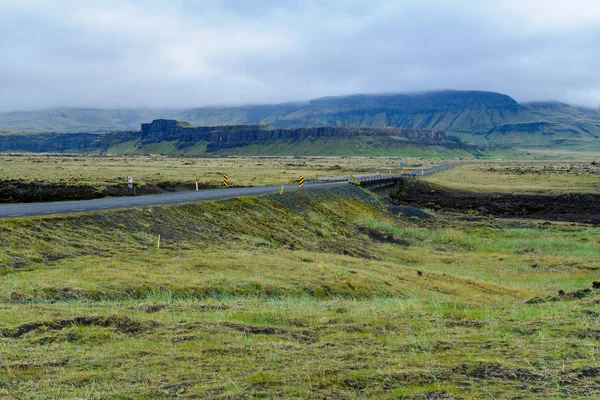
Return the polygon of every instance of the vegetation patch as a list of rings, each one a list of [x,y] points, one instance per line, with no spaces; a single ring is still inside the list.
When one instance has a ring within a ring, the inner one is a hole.
[[[598,278],[600,228],[582,224],[493,218],[472,213],[446,213],[430,209],[406,215],[368,192],[351,185],[249,198],[56,217],[0,220],[3,243],[0,249],[0,398],[129,398],[134,393],[139,398],[401,398],[420,399],[597,397],[600,392],[598,354]],[[157,234],[161,233],[161,247],[157,248]],[[306,160],[285,160],[300,165]]]

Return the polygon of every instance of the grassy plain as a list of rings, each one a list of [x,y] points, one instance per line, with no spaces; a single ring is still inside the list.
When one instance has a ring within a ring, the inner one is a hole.
[[[596,398],[600,393],[600,290],[583,291],[600,278],[600,227],[430,213],[430,218],[402,216],[366,191],[350,186],[252,198],[57,217],[0,220],[0,398],[299,398],[412,398],[418,399],[487,398]],[[376,162],[380,160],[315,160],[290,159],[278,160],[246,159],[246,166],[274,175],[271,162],[303,163],[293,171],[325,171],[326,166]],[[95,159],[94,169],[107,162],[109,176],[128,163],[144,172],[132,159]],[[223,159],[224,167],[213,164],[205,168],[231,170],[240,159]],[[516,174],[512,178],[529,189],[528,175]],[[173,177],[190,167],[177,159]],[[166,160],[139,159],[149,167]],[[469,166],[459,174],[448,179],[461,180]],[[71,174],[87,174],[72,167]],[[157,234],[163,239],[157,250]]]
[[[25,155],[23,156],[0,156],[0,180],[18,179],[25,182],[42,181],[46,183],[62,183],[72,185],[89,185],[103,187],[125,184],[127,175],[132,175],[139,185],[167,182],[176,182],[190,184],[195,182],[215,186],[221,186],[223,174],[227,172],[231,186],[252,186],[282,184],[303,175],[308,178],[317,175],[323,177],[367,173],[374,173],[378,170],[382,173],[388,173],[390,168],[395,173],[417,170],[444,163],[444,161],[422,159],[357,157],[243,157],[209,158],[137,157],[100,157]],[[404,163],[407,167],[401,171],[399,163]]]
[[[523,161],[519,162],[488,162],[463,164],[455,168],[422,178],[423,180],[459,190],[472,190],[485,192],[526,193],[600,193],[600,163],[596,165],[589,161],[585,162],[563,161]]]

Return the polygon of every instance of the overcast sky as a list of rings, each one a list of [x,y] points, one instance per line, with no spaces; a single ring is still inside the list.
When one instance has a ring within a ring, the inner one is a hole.
[[[355,93],[409,92],[439,89],[472,89],[496,91],[510,95],[519,101],[556,100],[595,107],[600,106],[600,0],[279,0],[83,0],[0,0],[0,111],[27,110],[61,106],[76,107],[162,107],[173,108],[228,104],[269,103]]]

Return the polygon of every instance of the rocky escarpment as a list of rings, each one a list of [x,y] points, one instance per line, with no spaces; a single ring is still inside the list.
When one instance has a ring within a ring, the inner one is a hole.
[[[59,153],[68,152],[84,152],[96,147],[100,136],[98,134],[84,133],[62,134],[49,134],[10,135],[0,136],[0,151],[5,152],[55,152]]]
[[[139,132],[116,132],[109,134],[81,133],[50,133],[40,134],[6,135],[0,136],[0,152],[27,152],[42,153],[46,152],[51,153],[83,153],[93,151],[103,151],[108,149],[112,146],[125,141],[132,140],[139,136]]]
[[[159,119],[149,123],[142,124],[141,131],[115,132],[104,134],[92,134],[88,133],[66,134],[13,135],[3,136],[0,140],[0,151],[9,152],[27,151],[32,152],[105,152],[121,145],[127,145],[126,152],[143,153],[154,145],[168,143],[171,150],[176,152],[199,146],[206,146],[201,154],[217,154],[221,151],[255,145],[261,145],[277,143],[285,143],[293,148],[295,144],[308,140],[333,139],[371,138],[378,137],[388,146],[399,148],[410,146],[420,147],[435,146],[451,149],[462,148],[462,143],[456,138],[447,136],[443,130],[397,128],[393,127],[375,128],[353,127],[323,127],[290,129],[274,128],[264,125],[242,125],[203,127],[195,127],[185,122],[173,120]],[[367,145],[373,142],[366,140]]]
[[[288,140],[297,141],[309,138],[326,138],[364,136],[379,136],[392,137],[403,140],[406,144],[425,145],[437,145],[454,148],[460,146],[460,141],[455,138],[446,136],[445,132],[440,130],[418,129],[409,129],[390,127],[380,128],[342,127],[327,127],[284,129],[274,129],[264,125],[219,126],[213,127],[192,127],[188,124],[173,120],[156,120],[148,124],[142,124],[141,139],[142,144],[154,143],[164,141],[177,141],[180,148],[186,147],[202,141],[207,142],[207,151],[211,152],[254,144],[278,140]]]

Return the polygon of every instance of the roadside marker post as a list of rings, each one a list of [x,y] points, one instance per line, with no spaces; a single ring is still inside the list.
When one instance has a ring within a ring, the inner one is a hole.
[[[199,189],[197,180],[195,184],[196,187],[196,191],[200,190]]]
[[[304,186],[304,176],[300,176],[299,183],[300,188],[303,188]]]
[[[286,185],[282,185],[280,192],[280,195],[283,195],[284,190],[284,186]]]
[[[228,185],[228,176],[229,175],[225,174],[223,176],[223,183],[226,188]]]
[[[157,241],[157,249],[160,249],[161,236],[162,235],[158,234]]]

